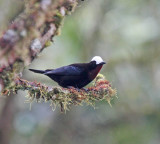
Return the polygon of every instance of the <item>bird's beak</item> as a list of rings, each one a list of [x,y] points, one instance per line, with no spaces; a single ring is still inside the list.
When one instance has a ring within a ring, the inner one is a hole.
[[[102,65],[107,64],[105,62],[101,62],[100,65]]]

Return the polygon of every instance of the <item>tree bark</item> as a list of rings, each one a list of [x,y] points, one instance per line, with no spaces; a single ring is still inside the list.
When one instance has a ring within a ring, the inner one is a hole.
[[[0,116],[0,143],[3,144],[9,144],[9,142],[11,134],[12,125],[14,112],[15,112],[14,102],[13,101],[15,97],[16,96],[11,95],[11,96],[6,98],[6,101]]]

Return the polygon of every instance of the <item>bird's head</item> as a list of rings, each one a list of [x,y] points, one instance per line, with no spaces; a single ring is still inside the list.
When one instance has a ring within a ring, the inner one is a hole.
[[[96,69],[94,68],[101,69],[104,64],[106,64],[100,56],[94,56],[91,60],[89,64],[90,69]]]
[[[97,65],[101,65],[106,64],[100,56],[94,56],[91,61],[91,62],[96,64]]]

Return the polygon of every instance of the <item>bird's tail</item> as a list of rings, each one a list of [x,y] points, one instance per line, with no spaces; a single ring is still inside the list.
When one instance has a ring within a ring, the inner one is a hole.
[[[44,70],[41,70],[29,69],[31,71],[37,73],[43,74],[47,71]]]

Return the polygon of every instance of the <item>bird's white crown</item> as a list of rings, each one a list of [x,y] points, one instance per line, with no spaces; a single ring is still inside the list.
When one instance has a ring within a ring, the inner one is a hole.
[[[91,61],[96,61],[96,64],[100,64],[100,63],[104,62],[102,58],[99,56],[94,56]]]

